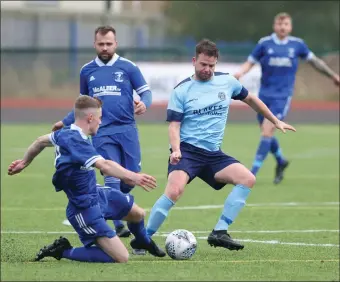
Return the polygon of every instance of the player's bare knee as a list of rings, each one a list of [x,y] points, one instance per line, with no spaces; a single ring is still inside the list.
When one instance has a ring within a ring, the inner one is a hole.
[[[125,254],[121,254],[115,258],[112,259],[114,259],[116,263],[127,263],[129,259],[129,254],[127,251]]]
[[[255,175],[253,175],[249,170],[249,173],[248,173],[241,178],[238,182],[237,184],[240,184],[245,186],[249,188],[253,188],[253,186],[254,186],[256,182],[256,178]]]
[[[122,219],[125,220],[129,222],[137,223],[141,221],[145,216],[145,210],[142,208],[138,206],[134,203],[130,211],[127,216],[126,216]]]
[[[184,186],[177,183],[173,183],[170,185],[168,185],[165,193],[167,197],[168,197],[173,201],[175,202],[180,198],[184,191]]]

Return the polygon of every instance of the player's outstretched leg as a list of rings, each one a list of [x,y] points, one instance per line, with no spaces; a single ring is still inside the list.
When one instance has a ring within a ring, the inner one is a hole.
[[[268,137],[262,136],[259,144],[257,150],[255,158],[253,162],[251,171],[256,177],[256,175],[261,167],[270,150],[271,142],[271,137]]]
[[[51,245],[45,246],[36,254],[35,261],[39,261],[44,258],[47,257],[52,257],[58,260],[60,260],[62,257],[64,251],[73,248],[68,239],[64,237],[60,237],[60,238],[55,240]]]
[[[117,236],[122,238],[126,238],[130,236],[131,234],[131,232],[127,229],[125,227],[123,221],[119,220],[113,220]],[[120,191],[120,180],[113,177],[107,176],[104,177],[105,182],[105,186]],[[105,189],[107,188],[102,188]]]
[[[223,169],[215,174],[216,181],[223,183],[233,183],[235,185],[225,201],[222,213],[214,229],[210,234],[207,241],[211,246],[218,247],[223,247],[232,250],[239,250],[244,248],[244,246],[231,238],[227,231],[230,224],[232,224],[244,206],[252,187],[255,183],[255,177],[249,170],[239,163],[234,163]]]
[[[158,257],[163,257],[166,255],[164,251],[158,247],[156,243],[147,235],[146,230],[144,224],[145,211],[134,203],[131,209],[128,214],[124,219],[128,222],[128,227],[131,232],[135,237],[130,243],[131,247],[135,250],[142,250],[147,251],[151,254]],[[140,252],[134,254],[145,254]]]
[[[168,182],[166,187],[165,192],[156,202],[152,208],[148,222],[146,230],[148,235],[151,236],[156,233],[165,220],[170,210],[183,193],[186,185],[188,183],[189,177],[187,173],[181,170],[174,170],[169,174],[168,178]]]
[[[270,150],[271,152],[274,156],[277,162],[277,165],[275,169],[275,173],[274,184],[278,184],[279,183],[283,180],[284,174],[284,170],[288,167],[289,163],[283,156],[282,153],[280,146],[276,137],[274,136],[273,135],[271,142],[271,146]]]
[[[67,238],[63,237],[58,238],[50,245],[46,246],[39,251],[35,257],[35,261],[39,261],[46,257],[52,257],[58,260],[63,258],[75,261],[86,262],[115,263],[113,262],[123,263],[127,262],[128,258],[128,251],[117,236],[112,238],[102,237],[97,238],[97,243],[100,247],[96,246],[86,247],[81,247],[73,248]]]

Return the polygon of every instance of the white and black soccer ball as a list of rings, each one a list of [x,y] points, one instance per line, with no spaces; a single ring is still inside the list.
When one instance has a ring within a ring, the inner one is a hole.
[[[170,233],[167,237],[165,243],[165,248],[167,253],[172,259],[179,260],[183,260],[190,259],[194,254],[197,248],[197,241],[194,235],[190,232],[181,228]]]

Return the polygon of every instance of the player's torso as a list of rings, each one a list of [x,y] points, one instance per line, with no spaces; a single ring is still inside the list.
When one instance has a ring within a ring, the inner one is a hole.
[[[118,100],[122,97],[127,97],[131,98],[133,94],[133,89],[127,73],[123,69],[113,66],[102,66],[100,67],[96,67],[88,70],[86,74],[87,79],[88,91],[90,96],[99,98],[103,99],[107,97]]]
[[[109,124],[116,125],[125,125],[134,123],[133,89],[127,70],[123,68],[117,63],[112,66],[92,66],[87,68],[85,72],[88,88],[88,92],[90,96],[99,98],[103,103],[102,113],[103,115],[101,127],[105,127]]]
[[[216,77],[210,82],[200,82],[194,81],[188,89],[187,93],[184,98],[184,117],[181,124],[181,137],[184,141],[188,139],[207,140],[211,140],[212,143],[216,143],[217,147],[216,146],[211,150],[216,150],[220,142],[223,138],[227,117],[233,91],[232,86],[228,84],[225,80]]]
[[[277,44],[271,40],[264,43],[263,56],[260,61],[262,71],[261,84],[261,88],[269,89],[269,91],[284,92],[290,95],[290,93],[293,89],[296,74],[298,66],[298,43],[294,41],[289,41],[285,44]]]
[[[55,147],[55,163],[56,171],[53,177],[53,183],[57,191],[64,190],[70,200],[79,205],[87,205],[91,202],[93,198],[96,198],[96,176],[95,171],[93,167],[87,168],[81,163],[74,158],[70,151],[76,148],[73,146],[67,146],[68,142],[64,140],[64,142],[60,142],[60,144]],[[69,134],[65,132],[60,134]],[[90,140],[86,141],[90,144]]]

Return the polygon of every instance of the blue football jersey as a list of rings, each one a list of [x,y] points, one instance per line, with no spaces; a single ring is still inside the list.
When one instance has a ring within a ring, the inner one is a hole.
[[[293,36],[289,36],[283,41],[279,39],[275,33],[270,36],[261,38],[256,46],[248,58],[248,61],[255,63],[260,63],[262,72],[261,85],[259,95],[264,97],[283,98],[291,96],[293,93],[296,74],[298,67],[298,60],[299,58],[307,60],[311,59],[314,55],[309,49],[302,39]]]
[[[238,100],[242,100],[247,97],[248,92],[240,83],[236,78],[226,73],[216,72],[211,80],[204,82],[198,81],[190,77],[179,83],[174,89],[169,100],[167,112],[167,121],[177,121],[181,122],[180,135],[180,141],[185,142],[197,147],[211,151],[215,151],[219,150],[223,139],[231,99]]]
[[[139,96],[150,89],[143,76],[139,68],[132,62],[115,54],[107,64],[104,64],[98,57],[83,66],[80,72],[80,95],[87,95],[98,98],[103,101],[102,116],[102,123],[98,132],[97,137],[125,131],[124,125],[135,125],[133,91],[135,90]],[[74,120],[73,113],[70,113],[63,121],[65,125],[71,124]]]
[[[55,166],[56,170],[53,176],[53,183],[57,192],[63,190],[66,194],[70,202],[76,207],[81,208],[85,208],[97,203],[98,203],[98,198],[96,184],[96,176],[94,168],[92,167],[95,162],[100,159],[103,159],[96,151],[92,145],[89,138],[85,135],[79,127],[73,124],[69,127],[64,127],[63,129],[50,133],[50,142],[55,146]]]

